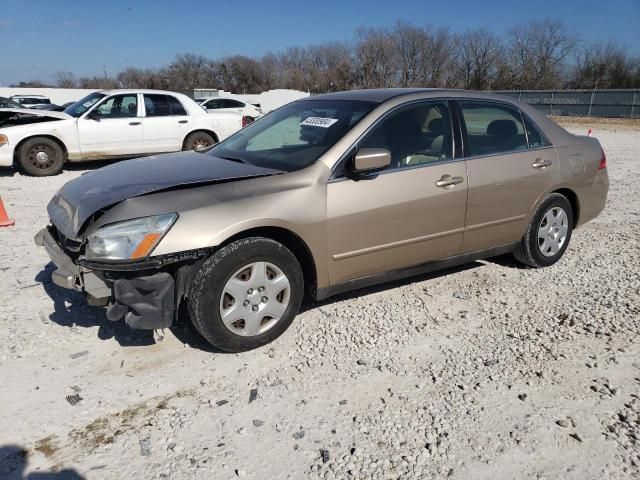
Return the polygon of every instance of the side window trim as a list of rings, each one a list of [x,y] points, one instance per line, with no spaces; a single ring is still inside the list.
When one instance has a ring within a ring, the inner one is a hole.
[[[435,97],[430,98],[414,100],[397,105],[386,112],[372,123],[346,150],[339,160],[333,165],[328,182],[342,181],[346,179],[345,170],[346,164],[356,152],[360,142],[381,123],[390,116],[404,109],[427,103],[445,103],[449,109],[449,124],[451,139],[452,156],[451,158],[420,164],[406,166],[372,173],[371,176],[377,176],[419,168],[423,168],[431,166],[460,161],[465,159],[456,155],[457,145],[455,139],[453,113],[451,110],[452,97]]]
[[[525,151],[529,151],[528,140],[525,123],[523,117],[523,113],[520,108],[507,102],[491,99],[484,99],[475,97],[477,98],[459,98],[455,100],[457,104],[460,117],[460,121],[463,135],[464,160],[512,154]],[[511,110],[516,118],[521,118],[523,130],[527,141],[527,150],[520,150],[516,149],[493,153],[470,156],[467,151],[467,146],[469,145],[468,134],[462,111],[462,104],[463,102],[491,105]]]

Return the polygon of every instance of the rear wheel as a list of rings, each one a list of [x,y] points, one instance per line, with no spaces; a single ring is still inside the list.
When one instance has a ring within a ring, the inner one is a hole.
[[[214,145],[216,142],[215,138],[210,134],[205,132],[194,132],[186,138],[183,150],[187,151],[191,150],[194,151],[198,151],[203,150],[209,147]]]
[[[562,257],[568,246],[571,237],[573,224],[573,213],[572,208],[567,198],[560,194],[554,193],[548,196],[540,205],[536,211],[530,223],[524,236],[514,252],[515,258],[520,262],[535,268],[547,266],[554,264]]]
[[[273,341],[288,328],[299,309],[304,291],[303,273],[296,257],[284,246],[273,240],[260,237],[253,237],[233,242],[215,253],[205,262],[194,278],[189,297],[189,309],[194,326],[212,345],[225,351],[238,352],[253,349]]]
[[[65,155],[61,146],[52,139],[44,137],[35,137],[24,142],[20,149],[18,158],[21,169],[27,174],[35,176],[48,176],[57,174],[62,170],[65,160]]]

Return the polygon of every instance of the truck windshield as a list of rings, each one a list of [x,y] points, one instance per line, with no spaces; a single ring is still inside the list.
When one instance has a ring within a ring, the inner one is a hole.
[[[64,112],[74,117],[79,117],[83,114],[102,98],[106,97],[106,95],[98,92],[94,92],[86,96],[80,100],[72,104],[65,109]]]
[[[208,155],[229,159],[264,167],[287,171],[294,171],[305,167],[313,163],[348,132],[358,121],[374,108],[377,104],[372,102],[345,100],[303,100],[292,103],[272,112],[241,130],[209,151]]]

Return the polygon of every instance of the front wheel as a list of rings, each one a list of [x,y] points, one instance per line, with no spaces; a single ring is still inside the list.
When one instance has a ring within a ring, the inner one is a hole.
[[[25,173],[35,176],[49,176],[57,174],[62,170],[65,160],[65,155],[63,150],[57,142],[49,138],[43,137],[35,137],[24,142],[19,151],[18,160],[21,168]]]
[[[271,239],[259,237],[252,237],[236,241],[222,248],[206,260],[194,278],[189,297],[189,308],[193,324],[206,340],[214,346],[228,352],[241,352],[265,345],[278,337],[289,327],[300,307],[304,290],[303,276],[300,265],[295,256],[283,245]]]
[[[524,236],[514,252],[515,258],[520,262],[531,267],[538,268],[552,265],[560,259],[568,247],[572,232],[574,219],[571,205],[565,196],[557,193],[553,193],[546,197],[535,212]]]

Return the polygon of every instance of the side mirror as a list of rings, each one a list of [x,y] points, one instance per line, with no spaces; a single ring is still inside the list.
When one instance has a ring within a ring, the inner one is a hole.
[[[99,120],[101,116],[101,113],[99,109],[97,108],[96,108],[89,112],[89,113],[87,116],[88,119],[97,120]]]
[[[391,154],[389,150],[382,148],[363,148],[357,152],[354,158],[352,171],[355,173],[366,173],[384,169],[390,165],[391,161]]]

